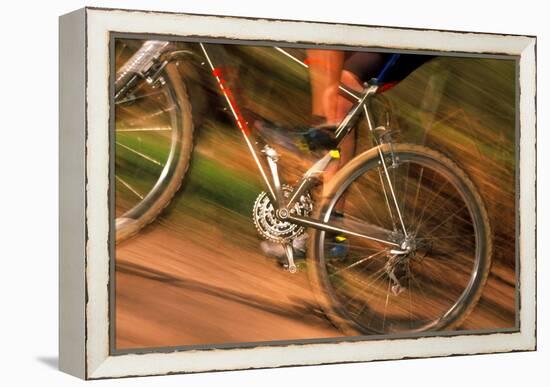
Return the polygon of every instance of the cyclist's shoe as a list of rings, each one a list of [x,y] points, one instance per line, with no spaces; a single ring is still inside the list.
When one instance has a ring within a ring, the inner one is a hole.
[[[327,243],[329,247],[328,255],[332,258],[342,258],[346,257],[349,251],[349,241],[345,236],[341,234],[331,233],[327,233]],[[333,220],[340,224],[343,224],[344,218],[344,214],[338,211],[334,211],[333,216]]]
[[[270,144],[276,144],[285,148],[293,152],[303,153],[308,151],[328,150],[335,149],[338,144],[335,138],[336,125],[323,124],[305,129],[293,129],[285,128],[279,125],[263,120],[255,120],[254,127],[261,136]]]
[[[259,244],[262,251],[266,256],[277,259],[279,261],[287,263],[286,253],[284,248],[282,244],[276,242],[268,241],[263,241]],[[308,235],[307,233],[303,233],[303,234],[297,237],[292,241],[292,245],[294,254],[294,259],[301,259],[305,258],[306,254],[306,250]]]
[[[295,132],[295,131],[264,120],[256,120],[254,123],[254,127],[261,136],[263,138],[270,144],[276,144],[294,153],[302,153],[302,147],[300,134]]]
[[[319,150],[323,150],[334,149],[338,145],[335,137],[336,125],[321,125],[315,127],[309,128],[304,134],[304,139],[308,147],[312,151]]]
[[[349,251],[349,243],[346,237],[342,235],[335,235],[330,242],[329,241],[330,246],[328,254],[330,258],[345,258]]]

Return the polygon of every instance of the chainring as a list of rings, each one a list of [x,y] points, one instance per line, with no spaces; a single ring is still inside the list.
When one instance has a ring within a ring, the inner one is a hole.
[[[279,243],[284,243],[289,242],[303,233],[305,229],[304,227],[287,221],[281,220],[277,217],[270,195],[264,191],[259,194],[254,204],[253,211],[253,218],[254,224],[258,232],[264,239]],[[313,208],[313,202],[310,194],[307,192],[300,196],[291,209],[292,214],[299,216],[309,216]],[[293,191],[292,187],[288,185],[282,185],[282,192],[286,200],[290,198]]]

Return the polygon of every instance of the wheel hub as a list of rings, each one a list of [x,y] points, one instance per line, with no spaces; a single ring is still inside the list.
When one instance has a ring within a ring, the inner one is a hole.
[[[414,252],[416,249],[416,242],[414,238],[409,236],[409,237],[403,240],[400,245],[401,249],[405,251],[407,254],[414,253]]]

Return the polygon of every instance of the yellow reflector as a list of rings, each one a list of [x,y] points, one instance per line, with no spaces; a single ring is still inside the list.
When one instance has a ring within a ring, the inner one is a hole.
[[[339,159],[340,157],[340,152],[337,150],[331,150],[330,153],[331,157],[335,159]]]
[[[342,242],[346,240],[346,237],[342,236],[336,236],[336,238],[335,238],[337,242]]]

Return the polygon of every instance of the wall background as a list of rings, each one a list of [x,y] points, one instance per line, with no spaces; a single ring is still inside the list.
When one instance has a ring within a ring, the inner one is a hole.
[[[538,352],[324,366],[134,379],[94,382],[103,385],[151,385],[174,386],[183,384],[202,386],[303,385],[332,386],[345,383],[377,386],[381,385],[466,386],[471,385],[540,385],[549,378],[545,360],[550,352],[548,348],[549,303],[544,296],[550,291],[546,278],[550,275],[550,266],[545,259],[550,247],[544,233],[549,206],[544,200],[548,193],[548,169],[543,168],[548,158],[548,134],[545,130],[548,114],[544,107],[550,105],[548,97],[550,54],[547,42],[550,38],[550,29],[543,3],[529,0],[520,2],[463,0],[451,3],[418,0],[413,2],[389,0],[377,3],[377,9],[371,9],[374,2],[343,0],[336,2],[311,4],[287,0],[264,2],[205,0],[190,2],[164,0],[102,1],[60,1],[44,3],[21,0],[5,3],[0,15],[1,42],[0,81],[0,109],[2,116],[0,123],[0,244],[0,299],[2,307],[0,318],[1,368],[0,379],[10,386],[39,384],[61,386],[82,384],[79,380],[57,371],[57,165],[58,161],[57,106],[58,57],[57,46],[57,16],[86,5],[211,14],[308,20],[363,24],[538,35],[538,212],[538,273],[539,315]]]

